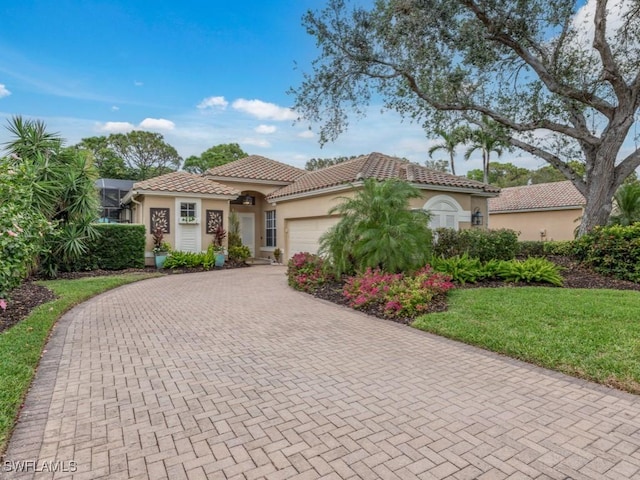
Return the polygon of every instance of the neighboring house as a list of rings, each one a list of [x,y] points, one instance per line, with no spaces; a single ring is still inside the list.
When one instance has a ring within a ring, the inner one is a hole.
[[[574,238],[574,231],[579,225],[579,219],[582,215],[585,199],[582,195],[570,181],[558,182],[503,188],[498,197],[489,199],[489,227],[493,229],[507,228],[512,229],[520,233],[519,240],[570,240]]]
[[[122,200],[131,189],[134,183],[134,180],[127,180],[102,178],[95,181],[95,185],[98,190],[101,209],[99,222],[104,223],[126,223],[130,221],[128,217],[128,211],[122,207]]]
[[[320,235],[339,220],[338,216],[328,214],[329,210],[340,202],[340,197],[352,196],[368,177],[383,180],[398,178],[408,181],[422,191],[422,197],[412,201],[411,208],[429,210],[432,214],[431,227],[470,228],[473,213],[480,214],[485,220],[488,216],[487,199],[498,195],[498,188],[468,179],[428,169],[401,159],[377,153],[372,153],[323,169],[309,172],[264,157],[253,155],[209,170],[200,176],[179,172],[136,183],[126,200],[134,203],[135,222],[151,225],[152,207],[157,215],[160,208],[167,219],[170,240],[176,249],[187,250],[185,242],[178,242],[182,233],[170,233],[180,228],[180,211],[187,203],[195,203],[196,218],[206,209],[216,209],[222,212],[223,227],[228,230],[228,213],[235,210],[239,218],[242,242],[249,247],[254,257],[270,258],[278,246],[287,258],[300,251],[317,252]],[[190,244],[189,249],[196,251],[206,248],[212,237],[205,230],[206,223],[200,223],[197,229],[201,239],[199,244]],[[151,239],[149,230],[149,251]]]

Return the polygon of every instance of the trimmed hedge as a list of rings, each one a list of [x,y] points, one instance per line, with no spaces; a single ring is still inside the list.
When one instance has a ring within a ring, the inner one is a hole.
[[[549,255],[574,256],[574,242],[569,240],[570,241],[521,241],[518,246],[519,248],[518,253],[520,256],[531,257],[543,257]]]
[[[469,257],[476,258],[483,262],[491,260],[509,260],[514,258],[519,251],[518,238],[518,233],[509,229],[490,230],[474,229],[468,229],[457,231],[451,229],[441,228],[436,230],[437,236],[437,241],[434,246],[433,252],[436,257],[450,258],[456,256],[461,256],[466,253]]]
[[[574,241],[574,250],[578,259],[591,267],[599,273],[613,276],[617,278],[636,282],[640,282],[640,221],[630,226],[625,227],[617,225],[605,227],[597,227],[591,232]]]
[[[89,252],[85,261],[85,269],[121,270],[128,268],[144,268],[145,262],[146,231],[144,225],[120,224],[96,224],[95,226],[99,233],[98,238],[88,246]]]

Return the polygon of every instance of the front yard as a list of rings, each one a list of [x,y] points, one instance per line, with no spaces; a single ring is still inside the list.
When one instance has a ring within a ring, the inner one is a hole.
[[[450,292],[448,311],[420,316],[411,326],[548,368],[631,392],[640,395],[640,292],[596,289],[570,289],[539,287],[505,287],[501,288],[460,289]]]

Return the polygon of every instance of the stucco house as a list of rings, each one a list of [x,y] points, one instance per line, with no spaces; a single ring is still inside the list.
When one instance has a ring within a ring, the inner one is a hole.
[[[567,181],[503,188],[499,196],[489,199],[489,227],[493,229],[508,228],[520,232],[519,240],[543,241],[550,240],[572,240],[574,236],[574,231],[579,225],[578,219],[582,216],[585,203],[585,198],[568,179]]]
[[[340,217],[328,215],[329,210],[340,202],[340,197],[352,196],[368,177],[380,180],[399,178],[409,182],[422,191],[422,198],[412,200],[411,208],[429,210],[433,215],[431,227],[470,228],[473,213],[477,219],[488,217],[487,199],[498,195],[498,188],[465,178],[431,170],[404,160],[378,153],[372,153],[323,169],[309,172],[265,157],[254,155],[211,169],[199,176],[183,172],[177,172],[136,183],[125,199],[131,206],[132,222],[148,224],[147,256],[151,257],[151,232],[161,219],[166,229],[165,238],[177,249],[191,251],[203,251],[212,239],[210,226],[221,222],[227,230],[228,216],[232,210],[238,215],[242,240],[256,258],[271,258],[276,247],[283,251],[285,259],[300,251],[317,252],[320,235],[338,221]]]

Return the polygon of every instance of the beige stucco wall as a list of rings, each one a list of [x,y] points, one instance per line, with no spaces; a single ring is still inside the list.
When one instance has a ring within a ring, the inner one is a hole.
[[[150,208],[170,208],[170,232],[164,235],[164,241],[168,242],[172,247],[176,247],[176,234],[178,223],[179,212],[176,207],[176,198],[182,198],[186,201],[193,200],[189,197],[175,196],[163,196],[147,195],[139,196],[135,200],[141,204],[134,203],[132,209],[133,223],[144,224],[147,233],[146,238],[146,263],[153,266],[153,240],[150,225]],[[214,237],[206,232],[206,210],[223,210],[223,224],[225,229],[228,229],[229,202],[227,199],[204,198],[200,198],[201,206],[199,227],[201,239],[201,247],[204,252],[211,243]]]
[[[582,208],[575,209],[509,213],[491,213],[489,219],[489,228],[493,229],[508,228],[520,232],[518,240],[527,241],[554,240],[570,240],[574,239],[574,229],[580,224],[574,221],[582,215]],[[545,235],[541,236],[542,231]]]

